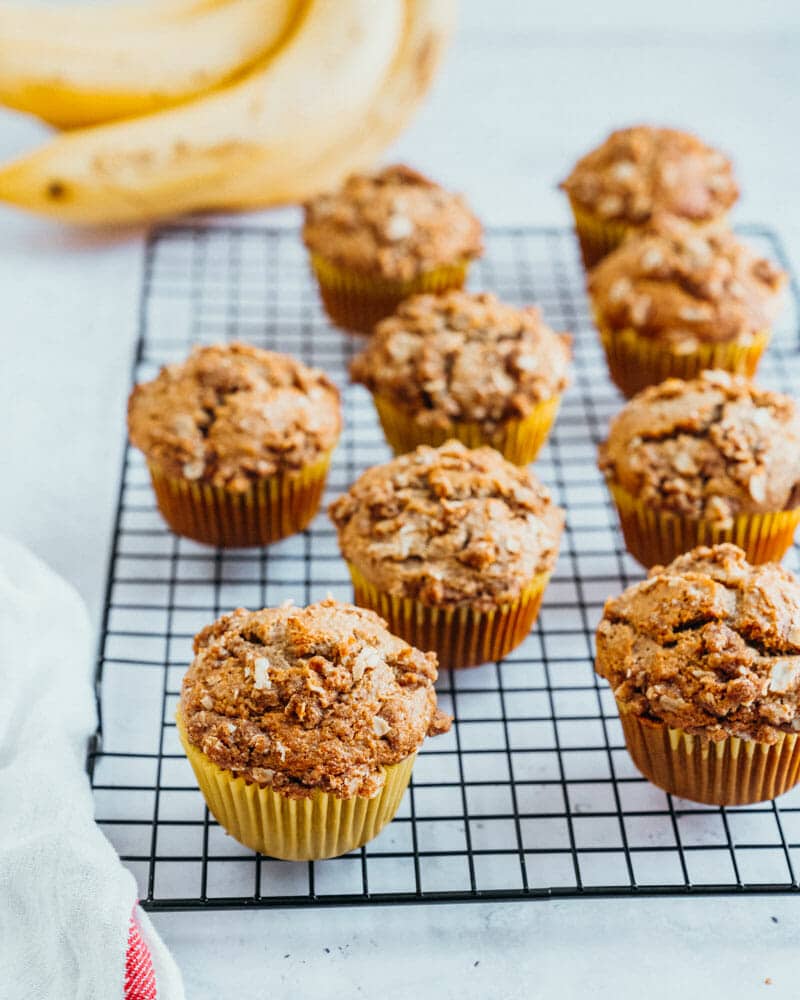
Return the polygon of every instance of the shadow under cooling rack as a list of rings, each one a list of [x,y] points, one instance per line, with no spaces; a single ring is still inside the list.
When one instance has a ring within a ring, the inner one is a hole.
[[[217,551],[170,535],[155,508],[144,464],[137,452],[125,451],[97,675],[103,722],[88,756],[98,821],[136,878],[146,908],[289,906],[644,894],[796,892],[800,858],[800,790],[756,807],[723,809],[701,806],[666,795],[641,778],[626,753],[612,696],[592,670],[593,634],[605,599],[642,575],[625,550],[595,461],[596,447],[622,400],[609,381],[584,297],[583,279],[571,233],[554,229],[489,230],[486,257],[473,268],[471,288],[491,290],[512,303],[538,302],[551,325],[575,334],[574,382],[535,470],[569,513],[561,555],[538,622],[527,641],[505,661],[462,672],[442,671],[438,687],[440,702],[457,720],[450,734],[428,742],[418,757],[413,780],[396,819],[369,845],[343,858],[313,863],[286,863],[255,855],[224,834],[208,813],[175,735],[174,712],[194,633],[226,609],[313,601],[328,594],[350,600],[350,581],[324,510],[366,467],[390,458],[366,391],[347,384],[346,366],[359,341],[329,326],[321,312],[297,231],[238,227],[181,227],[156,230],[147,246],[135,380],[151,378],[162,364],[183,358],[192,345],[236,338],[295,355],[329,372],[343,389],[345,432],[335,455],[323,510],[306,532],[265,549]],[[761,382],[785,390],[800,384],[795,293],[761,368]],[[758,249],[787,264],[774,234],[753,226],[744,232]],[[796,548],[787,565],[799,567]]]

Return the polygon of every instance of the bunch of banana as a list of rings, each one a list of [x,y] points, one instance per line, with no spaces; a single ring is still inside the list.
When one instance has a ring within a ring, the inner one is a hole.
[[[455,0],[147,0],[125,8],[41,8],[33,18],[30,5],[0,3],[0,103],[31,113],[56,126],[71,129],[34,152],[0,168],[0,200],[76,224],[134,223],[190,211],[244,209],[302,200],[338,183],[349,171],[369,166],[405,125],[430,85],[453,25]]]

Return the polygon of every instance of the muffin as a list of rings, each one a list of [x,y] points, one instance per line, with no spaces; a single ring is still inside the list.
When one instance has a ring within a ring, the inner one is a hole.
[[[376,614],[329,599],[302,609],[292,605],[252,612],[239,608],[199,632],[194,643],[195,657],[184,678],[177,716],[178,733],[210,810],[226,832],[254,851],[288,860],[312,860],[341,855],[371,840],[394,817],[409,781],[414,758],[425,737],[448,731],[451,719],[438,710],[434,685],[437,675],[435,655],[418,651],[388,632]]]
[[[303,234],[325,309],[334,323],[347,329],[369,333],[376,322],[392,313],[403,298],[422,292],[439,293],[464,286],[469,262],[482,253],[482,227],[461,196],[450,193],[409,167],[396,165],[371,174],[353,174],[337,192],[319,196],[305,206]]]
[[[393,315],[379,323],[365,349],[353,359],[350,369],[352,380],[370,389],[388,442],[397,454],[409,451],[420,444],[439,445],[454,437],[469,446],[491,445],[510,461],[523,465],[533,461],[547,436],[555,418],[562,393],[569,382],[570,338],[553,332],[542,320],[538,309],[530,307],[519,309],[503,304],[493,295],[453,291],[441,296],[424,295],[405,300]]]
[[[160,511],[173,532],[197,541],[220,546],[264,545],[303,529],[315,515],[321,499],[331,455],[341,430],[339,391],[325,375],[292,358],[239,343],[196,348],[184,363],[165,366],[154,380],[134,387],[128,405],[129,440],[145,454]]]
[[[619,597],[608,601],[597,634],[596,672],[608,680],[616,700],[629,754],[639,770],[654,784],[670,793],[700,802],[719,805],[742,805],[768,800],[792,788],[800,778],[800,581],[776,563],[753,567],[735,545],[696,548],[665,567],[654,567],[648,579],[632,586]]]
[[[627,397],[670,376],[690,378],[711,367],[752,376],[770,337],[770,330],[778,310],[786,274],[768,260],[758,257],[728,230],[708,228],[699,234],[693,225],[676,219],[660,219],[650,231],[630,237],[592,270],[587,283],[613,381]]]
[[[547,583],[556,561],[565,516],[530,472],[509,463],[489,447],[471,450],[454,440],[438,448],[424,446],[364,473],[348,491],[330,506],[330,515],[337,528],[340,548],[351,572],[356,604],[375,610],[387,620],[391,630],[419,648],[435,651],[442,666],[457,668],[500,659],[525,640],[537,615]]]
[[[724,155],[708,146],[694,135],[677,130],[641,125],[612,132],[603,144],[580,159],[561,187],[568,195],[585,266],[590,268],[623,241],[624,237],[646,225],[657,215],[669,215],[684,219],[698,230],[711,223],[721,222],[739,194],[730,162]]]
[[[712,370],[691,381],[671,379],[643,391],[627,404],[612,422],[607,441],[600,447],[600,465],[618,509],[627,548],[644,566],[667,562],[698,545],[733,542],[744,549],[750,562],[761,563],[780,559],[791,544],[800,516],[800,414],[792,398],[760,389],[742,377]]]

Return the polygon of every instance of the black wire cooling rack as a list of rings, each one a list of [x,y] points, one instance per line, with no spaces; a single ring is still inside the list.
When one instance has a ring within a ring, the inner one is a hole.
[[[701,806],[666,795],[639,776],[625,750],[612,696],[592,670],[593,634],[604,600],[642,575],[625,552],[595,460],[596,447],[621,399],[609,381],[587,310],[576,246],[565,229],[490,230],[485,258],[474,267],[471,287],[491,290],[512,303],[537,302],[552,325],[575,334],[575,378],[536,470],[569,514],[560,560],[532,635],[507,660],[460,672],[443,671],[438,686],[440,702],[457,720],[450,734],[428,742],[418,757],[412,784],[395,819],[373,843],[343,858],[313,863],[287,863],[255,855],[224,834],[207,811],[176,737],[174,712],[194,633],[226,609],[312,601],[327,595],[350,599],[349,579],[324,507],[307,532],[264,549],[218,551],[172,536],[158,515],[142,458],[129,448],[124,458],[97,675],[103,722],[88,755],[98,821],[136,877],[144,906],[150,909],[393,903],[603,895],[797,892],[800,867],[800,788],[774,802],[741,809]],[[187,227],[157,230],[147,244],[135,381],[152,377],[160,365],[185,357],[191,345],[237,338],[290,353],[329,372],[343,388],[346,430],[333,462],[325,504],[369,466],[390,457],[365,390],[346,385],[346,364],[360,341],[329,326],[321,312],[296,231],[239,227]],[[800,384],[800,355],[797,348],[797,285],[760,374],[763,383],[785,390]],[[758,249],[788,265],[773,233],[753,226],[744,231]],[[797,548],[787,564],[798,568]]]

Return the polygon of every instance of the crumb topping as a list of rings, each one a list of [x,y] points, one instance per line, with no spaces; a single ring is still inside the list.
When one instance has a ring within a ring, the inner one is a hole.
[[[632,399],[612,421],[607,441],[601,446],[599,466],[608,478],[651,507],[694,518],[702,518],[728,525],[738,514],[789,510],[800,506],[800,412],[791,397],[758,388],[743,377],[713,370],[690,382],[672,378],[657,386],[649,387]]]
[[[751,567],[741,549],[729,544],[711,548],[701,547],[679,557],[667,567],[654,567],[646,580],[634,585],[617,598],[608,601],[597,634],[596,672],[608,680],[620,705],[639,715],[719,741],[730,735],[774,744],[781,733],[800,731],[800,581],[777,563]]]
[[[644,224],[656,213],[664,213],[699,222],[720,218],[737,199],[739,192],[729,159],[691,134],[677,130],[640,125],[613,132],[604,143],[581,158],[561,186],[577,204],[606,220],[619,220],[636,225]]]
[[[777,314],[782,289],[786,281],[785,273],[765,258],[760,258],[722,226],[699,231],[690,224],[674,219],[659,219],[651,231],[631,237],[604,259],[590,273],[588,287],[601,324],[612,331],[633,328],[638,334],[671,343],[679,353],[695,351],[699,344],[752,339],[752,335],[770,328]]]
[[[349,177],[339,191],[321,195],[306,205],[303,239],[310,250],[341,266],[392,281],[410,280],[435,267],[472,259],[482,253],[482,227],[461,196],[449,192],[408,166],[394,165],[372,174],[355,174]]]
[[[128,425],[131,442],[169,474],[238,490],[246,490],[252,481],[283,471],[300,470],[333,448],[342,429],[338,390],[324,373],[307,367],[292,357],[237,343],[195,348],[185,363],[164,366],[154,380],[134,387],[128,406]]]
[[[474,294],[456,291],[441,296],[421,295],[402,302],[395,314],[378,324],[365,349],[351,361],[350,373],[353,381],[386,398],[427,426],[446,427],[452,422],[469,421],[483,422],[490,430],[506,420],[524,418],[536,405],[562,392],[569,383],[570,337],[554,333],[543,321],[538,309],[531,307],[518,309],[504,304],[490,293]]]
[[[565,517],[563,511],[552,503],[549,494],[528,470],[513,465],[491,448],[468,449],[455,440],[437,448],[425,446],[365,472],[347,492],[330,506],[330,515],[337,528],[341,552],[378,590],[439,606],[465,604],[485,608],[516,598],[533,576],[553,570]]]
[[[195,657],[183,680],[180,711],[190,742],[221,768],[294,798],[309,797],[317,788],[340,797],[375,796],[384,783],[383,767],[395,764],[417,751],[426,737],[448,731],[452,720],[437,708],[434,685],[437,675],[435,654],[421,652],[388,632],[382,619],[372,612],[328,599],[305,608],[291,606],[254,611],[239,608],[203,629],[194,640]]]

